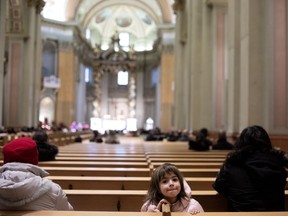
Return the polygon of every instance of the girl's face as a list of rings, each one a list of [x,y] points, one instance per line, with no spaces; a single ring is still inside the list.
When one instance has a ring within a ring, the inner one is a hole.
[[[159,184],[159,187],[162,194],[165,199],[171,204],[177,201],[177,196],[180,192],[181,190],[181,186],[178,177],[173,173],[166,173],[164,177],[165,178],[162,178]]]

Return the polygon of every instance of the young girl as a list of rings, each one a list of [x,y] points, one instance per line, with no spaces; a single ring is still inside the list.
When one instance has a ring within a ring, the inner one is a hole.
[[[193,214],[196,214],[200,212],[204,212],[202,207],[196,199],[191,199],[191,190],[189,186],[185,180],[184,180],[182,175],[175,165],[168,163],[164,163],[164,164],[155,169],[151,178],[150,184],[146,198],[145,202],[141,208],[141,212],[162,212],[162,204],[169,204],[171,212],[189,212]]]

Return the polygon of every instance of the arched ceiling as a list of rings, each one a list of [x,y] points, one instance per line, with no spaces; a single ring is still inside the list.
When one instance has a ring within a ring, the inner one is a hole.
[[[107,47],[111,40],[111,37],[117,32],[127,32],[130,36],[130,42],[136,50],[151,49],[155,40],[157,39],[158,35],[159,26],[163,27],[167,26],[171,27],[174,23],[174,16],[172,8],[173,0],[125,0],[121,1],[117,0],[47,0],[42,14],[44,18],[55,20],[62,22],[76,22],[83,32],[90,32],[90,38],[92,46],[101,45]]]

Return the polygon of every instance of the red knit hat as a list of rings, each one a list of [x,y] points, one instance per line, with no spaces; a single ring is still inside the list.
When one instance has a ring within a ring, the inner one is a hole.
[[[3,149],[4,163],[15,162],[29,163],[32,164],[37,165],[38,163],[38,151],[36,143],[33,139],[25,137],[23,137],[14,140],[4,145]]]

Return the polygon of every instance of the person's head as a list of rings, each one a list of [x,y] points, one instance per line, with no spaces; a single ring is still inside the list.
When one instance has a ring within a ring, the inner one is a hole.
[[[46,132],[42,130],[38,130],[40,131],[36,131],[33,136],[32,139],[36,141],[38,143],[46,143],[48,140],[48,136]]]
[[[218,134],[218,140],[226,140],[227,139],[226,132],[227,131],[220,131]]]
[[[245,128],[243,131],[242,131],[235,145],[237,150],[242,149],[256,149],[267,150],[272,149],[272,144],[268,134],[264,128],[260,126],[256,125]]]
[[[206,128],[201,128],[199,132],[201,134],[206,138],[208,135],[208,129]]]
[[[21,138],[16,139],[4,145],[3,149],[2,149],[4,161],[4,164],[12,162],[29,163],[35,165],[39,164],[38,163],[38,151],[36,143],[33,139],[25,137],[21,137]]]
[[[173,202],[182,198],[186,197],[186,195],[183,184],[183,177],[181,173],[175,165],[169,163],[165,163],[155,169],[151,177],[150,186],[149,185],[147,200],[149,200],[153,203],[158,203],[161,199],[166,198],[169,202]]]

